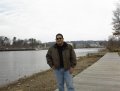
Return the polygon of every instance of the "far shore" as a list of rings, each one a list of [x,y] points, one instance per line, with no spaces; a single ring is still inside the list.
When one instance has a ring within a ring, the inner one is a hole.
[[[5,51],[25,51],[38,50],[47,50],[49,48],[0,48],[0,52]],[[77,49],[79,48],[74,48]],[[92,46],[91,48],[93,48]],[[84,47],[83,46],[83,48],[84,48]],[[100,46],[100,48],[101,48],[101,47]],[[81,49],[82,49],[82,48],[81,47]]]
[[[33,50],[37,50],[34,48],[2,48],[4,49],[0,49],[0,51],[26,51]]]
[[[0,91],[53,91],[57,88],[56,83],[55,77],[53,73],[53,70],[51,69],[47,70],[46,71],[34,74],[31,76],[30,77],[26,77],[22,78],[15,82],[0,88]],[[78,57],[77,65],[74,70],[73,77],[80,73],[81,72],[85,69],[90,66],[94,63],[98,61],[104,54],[105,53],[91,53],[93,54],[89,54],[86,56],[82,57]]]

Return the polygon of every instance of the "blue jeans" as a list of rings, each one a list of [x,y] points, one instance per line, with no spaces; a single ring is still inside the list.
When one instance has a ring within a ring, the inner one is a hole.
[[[64,83],[66,82],[67,91],[75,91],[73,85],[73,81],[72,76],[69,71],[68,69],[67,71],[62,68],[60,69],[56,69],[54,70],[57,82],[57,84],[59,91],[64,91]]]

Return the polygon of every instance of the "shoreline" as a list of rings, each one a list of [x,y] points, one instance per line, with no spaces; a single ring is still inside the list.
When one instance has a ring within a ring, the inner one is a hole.
[[[9,51],[26,51],[33,50],[37,50],[34,48],[20,48],[22,49],[16,48],[11,48],[9,49],[0,49],[0,52]]]
[[[0,91],[53,91],[55,90],[57,86],[56,85],[55,77],[53,73],[53,71],[54,70],[50,69],[48,70],[34,74],[28,77],[21,78],[15,82],[2,87],[0,87]],[[83,57],[79,57],[77,63],[77,64],[72,75],[73,75],[73,77],[80,73],[81,72],[85,69],[90,66],[94,63],[98,61],[103,55],[97,55],[100,53],[96,54],[97,53],[90,55],[88,55]]]

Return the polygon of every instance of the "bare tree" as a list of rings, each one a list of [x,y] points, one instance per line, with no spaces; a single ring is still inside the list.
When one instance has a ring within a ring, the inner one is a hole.
[[[118,3],[116,8],[113,12],[113,23],[112,21],[113,29],[114,31],[112,36],[109,38],[107,48],[110,50],[115,51],[119,51],[120,49],[120,42],[119,44],[120,40],[120,3]]]
[[[113,11],[113,16],[114,14],[113,19],[113,23],[112,21],[113,27],[113,31],[114,29],[113,35],[117,36],[118,38],[120,35],[120,4],[118,2],[116,10]]]
[[[3,49],[8,48],[10,45],[10,39],[4,36],[0,36],[0,48]]]

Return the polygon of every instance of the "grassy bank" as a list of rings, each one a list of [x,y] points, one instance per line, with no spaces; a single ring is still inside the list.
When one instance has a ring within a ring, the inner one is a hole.
[[[30,77],[26,77],[28,78],[18,80],[17,82],[9,85],[5,87],[0,88],[0,91],[54,91],[56,88],[56,84],[55,77],[53,73],[53,71],[54,70],[50,69],[49,70],[35,74]],[[98,60],[100,59],[98,58],[102,58],[100,57],[104,55],[97,55],[91,54],[93,55],[88,54],[90,55],[83,57],[79,57],[77,63],[77,67],[76,65],[73,75],[72,73],[73,77],[81,72],[85,69],[90,66]]]

